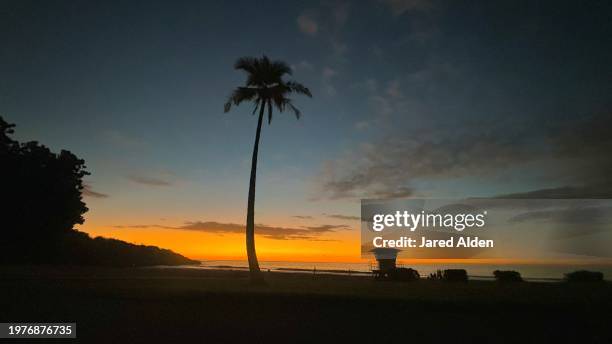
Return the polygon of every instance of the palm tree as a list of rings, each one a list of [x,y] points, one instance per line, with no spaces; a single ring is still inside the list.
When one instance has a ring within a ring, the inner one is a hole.
[[[274,108],[281,112],[289,108],[299,120],[300,112],[293,104],[288,95],[295,94],[301,94],[312,97],[309,89],[297,82],[283,80],[283,76],[292,74],[291,68],[284,61],[271,61],[265,55],[261,58],[249,57],[238,58],[234,66],[235,70],[241,70],[247,73],[246,85],[238,87],[233,91],[225,105],[224,109],[226,113],[231,109],[232,105],[238,106],[243,102],[248,101],[254,103],[253,116],[259,108],[259,114],[253,151],[248,198],[246,228],[246,243],[251,281],[255,283],[263,283],[263,278],[261,274],[256,254],[254,233],[255,229],[254,215],[256,176],[259,143],[263,118],[267,106],[268,112],[268,123],[271,123]]]

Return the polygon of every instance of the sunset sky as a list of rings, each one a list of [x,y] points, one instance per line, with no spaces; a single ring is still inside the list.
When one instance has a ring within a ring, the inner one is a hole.
[[[258,174],[256,212],[258,254],[261,260],[352,261],[360,260],[359,218],[361,198],[498,196],[608,198],[612,195],[612,62],[612,2],[520,1],[480,2],[412,0],[350,1],[201,1],[172,3],[104,1],[96,4],[80,1],[39,2],[19,0],[0,3],[0,113],[8,122],[17,124],[16,139],[39,141],[56,151],[66,148],[85,160],[89,171],[85,200],[90,209],[81,228],[88,233],[167,248],[196,259],[243,259],[247,191],[256,120],[247,104],[224,114],[223,105],[232,89],[244,82],[244,75],[232,68],[237,57],[266,55],[289,62],[294,78],[310,88],[314,97],[294,99],[304,116],[298,122],[291,113],[275,114],[273,122],[263,128]]]

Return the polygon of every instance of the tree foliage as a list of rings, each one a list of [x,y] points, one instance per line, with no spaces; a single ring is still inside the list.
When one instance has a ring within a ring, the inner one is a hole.
[[[16,239],[47,238],[72,231],[74,225],[84,223],[83,215],[88,209],[82,199],[81,192],[83,188],[82,179],[87,173],[84,161],[68,151],[63,150],[58,154],[51,152],[49,148],[34,141],[21,144],[10,137],[13,132],[14,125],[8,123],[0,117],[0,158],[2,162],[0,172],[0,178],[2,182],[3,214],[3,235]]]
[[[232,106],[237,106],[246,101],[254,104],[253,115],[259,110],[257,126],[253,151],[247,207],[247,217],[245,233],[246,237],[247,254],[252,282],[258,284],[263,283],[256,254],[254,233],[255,229],[254,215],[257,162],[261,130],[265,109],[268,108],[268,123],[271,124],[274,107],[280,112],[284,112],[286,108],[292,110],[298,120],[301,112],[292,104],[291,94],[302,94],[311,97],[309,89],[293,80],[286,81],[283,76],[292,74],[291,68],[284,61],[273,61],[264,55],[262,58],[248,57],[239,58],[233,68],[246,72],[247,76],[244,86],[237,87],[231,94],[224,107],[225,112],[230,111]]]

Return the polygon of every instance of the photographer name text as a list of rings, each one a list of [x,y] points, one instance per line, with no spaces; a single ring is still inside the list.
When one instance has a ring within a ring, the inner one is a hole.
[[[373,240],[374,247],[379,248],[490,248],[494,247],[494,240],[488,239],[481,239],[478,237],[473,237],[467,236],[463,237],[451,237],[447,239],[429,239],[425,236],[421,236],[416,238],[408,237],[403,236],[397,239],[385,239],[382,237],[375,237]]]

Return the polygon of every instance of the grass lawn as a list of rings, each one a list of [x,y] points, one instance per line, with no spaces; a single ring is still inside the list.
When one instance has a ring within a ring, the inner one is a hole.
[[[457,284],[425,280],[411,283],[379,282],[367,277],[357,277],[287,273],[266,273],[268,287],[250,287],[245,271],[180,269],[126,269],[59,267],[1,267],[0,272],[0,322],[77,322],[77,341],[115,343],[140,341],[159,342],[169,341],[214,343],[219,342],[313,342],[334,339],[360,342],[372,340],[416,343],[464,340],[487,342],[575,342],[612,343],[612,332],[608,329],[612,321],[612,286],[609,282],[597,285],[570,285],[559,283],[523,283],[503,285],[494,282],[478,281]]]

